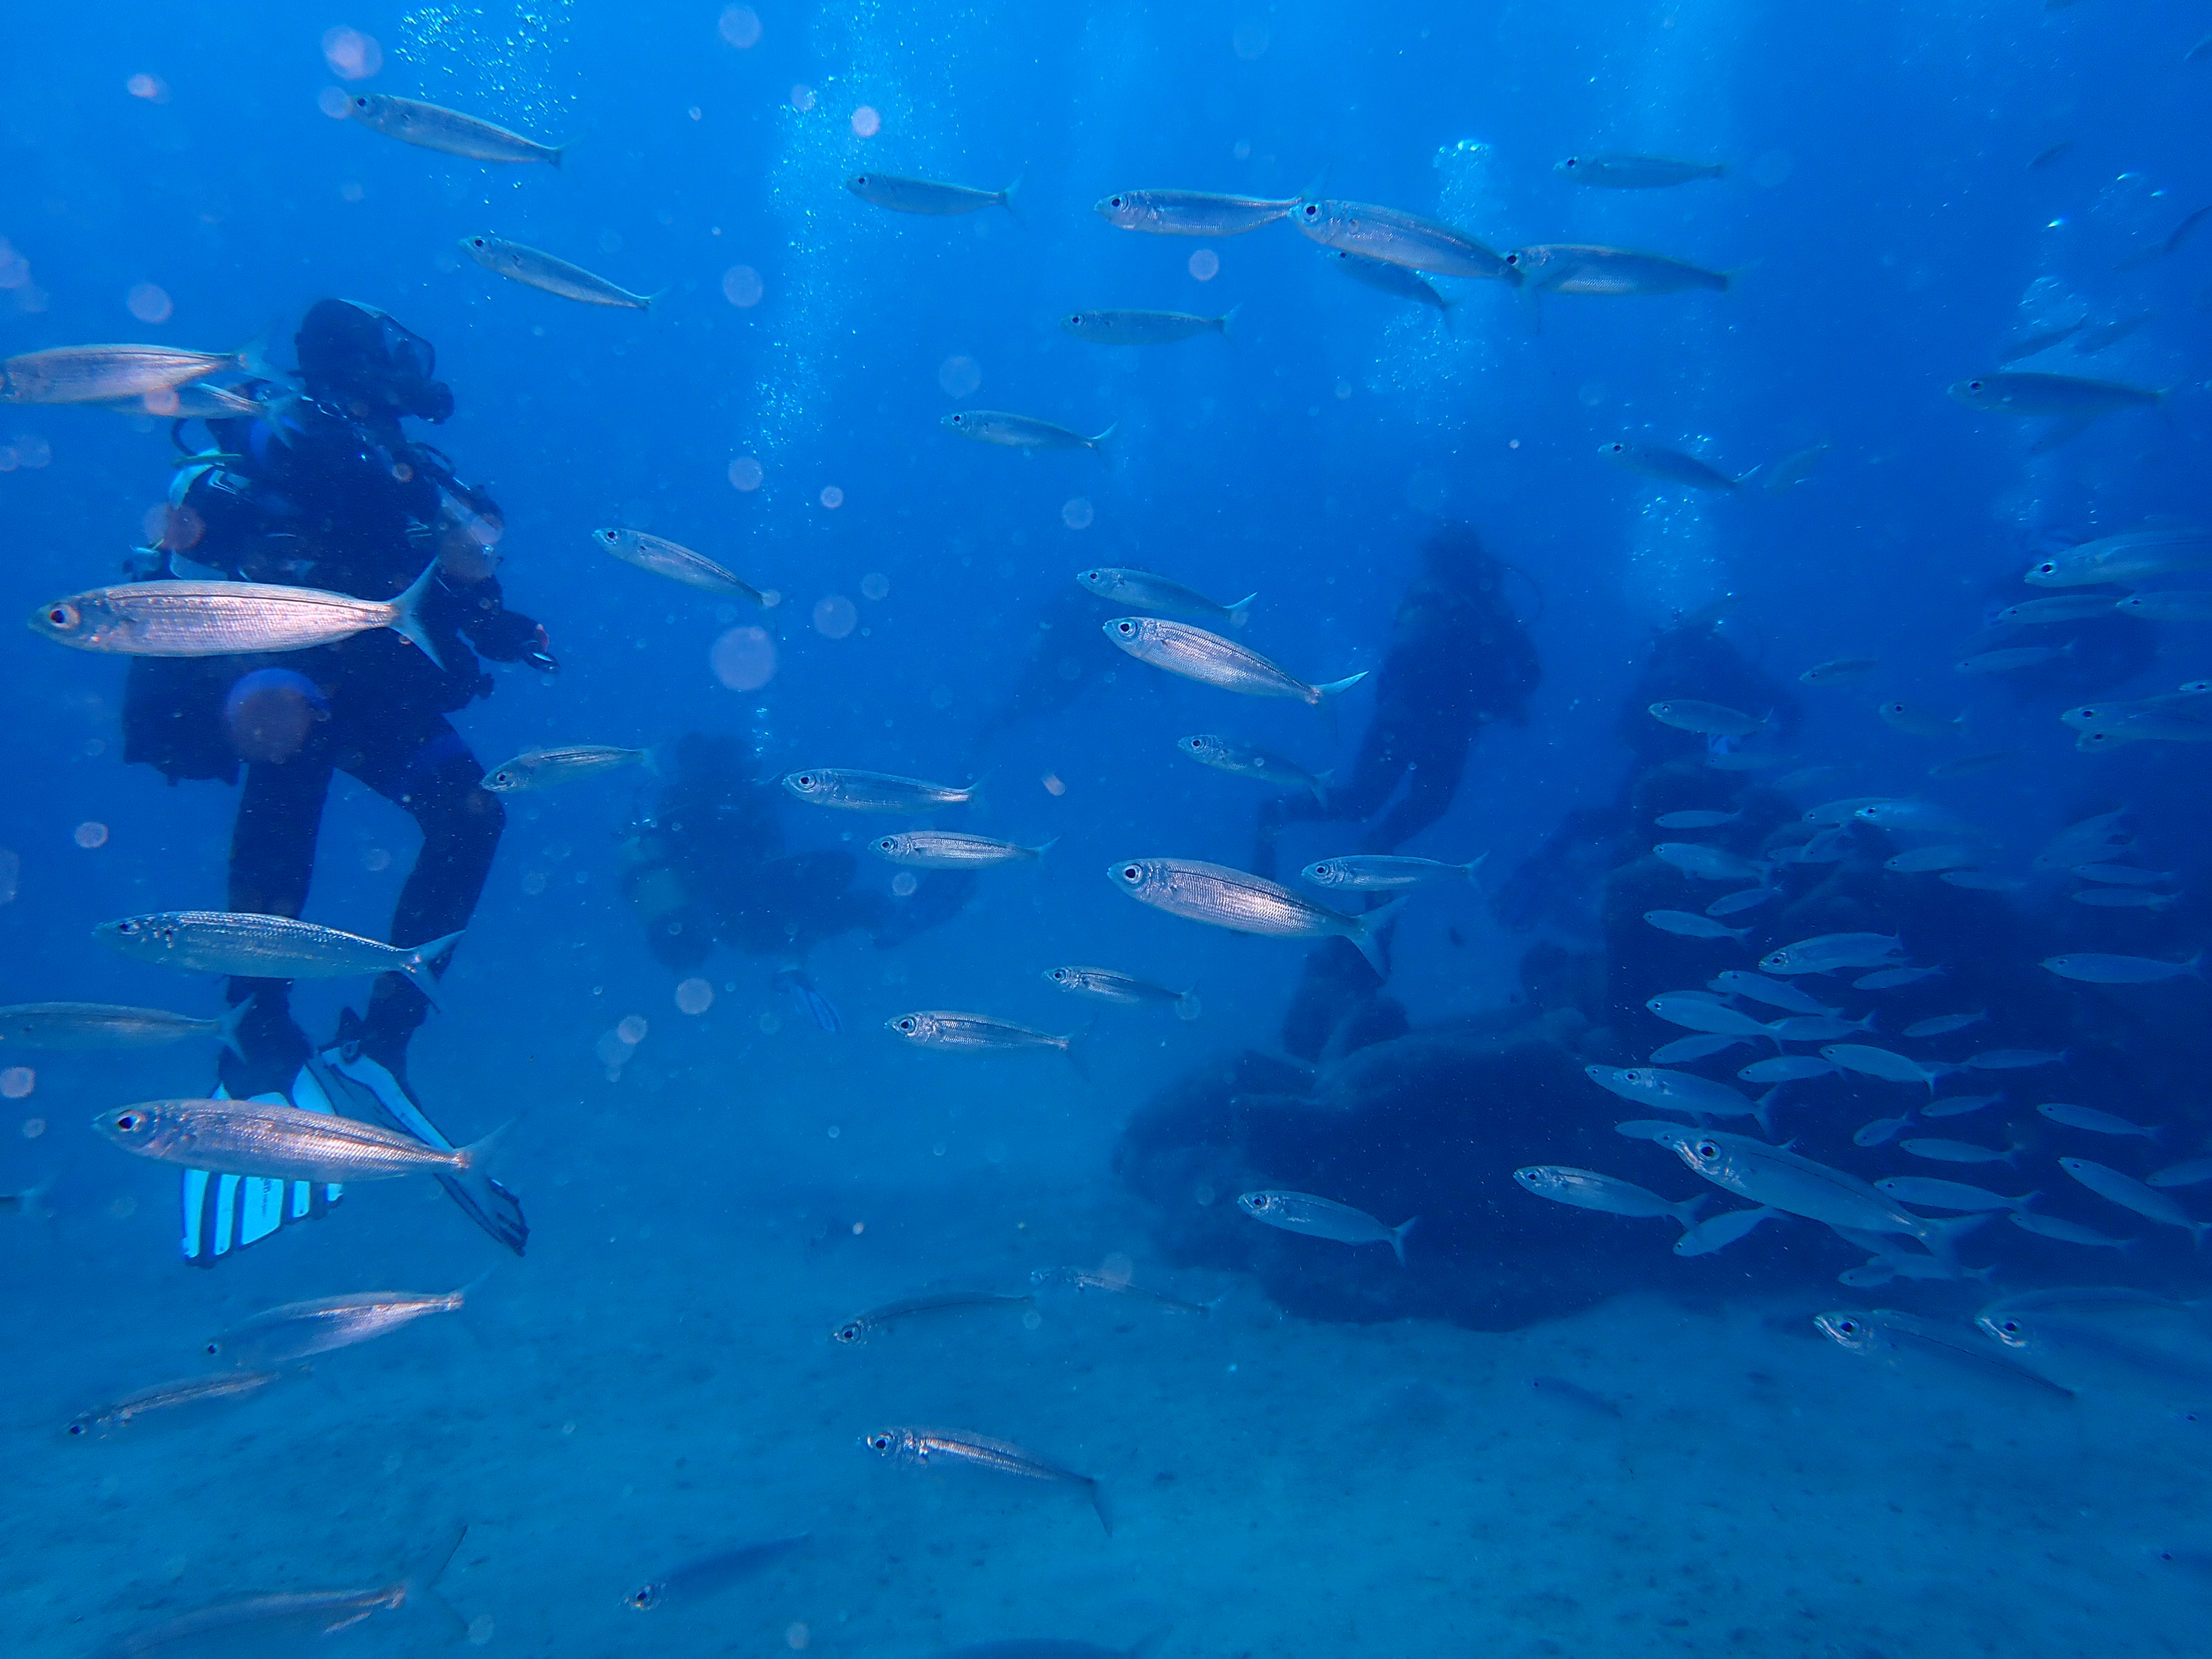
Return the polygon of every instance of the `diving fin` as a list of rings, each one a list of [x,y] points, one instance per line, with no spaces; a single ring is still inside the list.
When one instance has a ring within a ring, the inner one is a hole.
[[[187,1168],[181,1181],[182,1253],[190,1264],[210,1268],[222,1257],[299,1221],[320,1218],[343,1194],[343,1185],[238,1176]],[[295,1077],[289,1094],[272,1090],[250,1097],[256,1101],[328,1114],[337,1112],[330,1093],[305,1068]],[[212,1097],[230,1098],[228,1091],[218,1084]]]

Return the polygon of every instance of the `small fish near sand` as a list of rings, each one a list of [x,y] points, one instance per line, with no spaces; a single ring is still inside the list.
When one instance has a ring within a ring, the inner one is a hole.
[[[237,1031],[252,1003],[240,1002],[222,1018],[199,1018],[157,1009],[90,1003],[40,1003],[0,1007],[0,1054],[15,1048],[63,1052],[127,1051],[167,1046],[195,1036],[210,1036],[238,1053]]]
[[[482,119],[427,102],[384,94],[363,94],[347,100],[346,114],[370,130],[408,143],[465,159],[501,163],[543,162],[556,168],[562,167],[565,146],[543,144]]]
[[[241,912],[185,911],[130,917],[100,924],[94,929],[95,938],[131,959],[193,971],[262,978],[331,978],[403,973],[428,995],[432,967],[462,936],[458,933],[417,946],[398,947],[297,919]]]
[[[1294,699],[1317,708],[1328,698],[1349,690],[1368,678],[1365,670],[1334,681],[1310,684],[1294,677],[1266,657],[1235,641],[1191,625],[1152,617],[1125,617],[1109,620],[1102,626],[1107,638],[1130,656],[1184,678],[1246,696]]]
[[[592,531],[592,540],[611,556],[634,567],[706,592],[739,599],[764,608],[771,607],[778,599],[750,585],[719,564],[689,548],[663,538],[634,529],[607,527]]]
[[[970,1467],[1036,1480],[1073,1486],[1085,1492],[1104,1530],[1110,1535],[1114,1528],[1103,1485],[1095,1478],[1066,1469],[1013,1443],[962,1430],[896,1427],[877,1430],[861,1437],[861,1446],[902,1466],[918,1468],[950,1465]]]
[[[1127,568],[1100,567],[1078,572],[1075,580],[1087,591],[1106,600],[1133,605],[1141,610],[1190,617],[1223,627],[1242,629],[1249,619],[1249,608],[1259,598],[1257,591],[1228,604],[1221,604],[1184,585],[1150,572]]]
[[[1014,203],[1022,180],[1018,179],[995,191],[919,178],[872,173],[852,175],[845,180],[845,188],[860,199],[890,210],[916,216],[945,217],[966,216],[995,204],[1019,218]]]
[[[432,1294],[396,1291],[360,1293],[292,1303],[263,1310],[230,1327],[204,1344],[204,1352],[232,1365],[267,1368],[384,1337],[428,1316],[462,1311],[471,1286]]]
[[[897,775],[850,769],[816,768],[787,773],[779,781],[789,794],[808,804],[845,811],[884,814],[917,816],[958,806],[976,805],[982,799],[982,778],[961,787]]]
[[[1202,315],[1175,312],[1123,309],[1097,309],[1066,313],[1059,321],[1063,331],[1081,341],[1101,345],[1152,345],[1175,343],[1212,331],[1227,337],[1240,307],[1232,307],[1226,313]]]
[[[1414,1216],[1392,1228],[1367,1212],[1325,1197],[1281,1189],[1259,1189],[1242,1194],[1237,1202],[1244,1213],[1262,1223],[1288,1231],[1349,1244],[1386,1243],[1392,1249],[1401,1266],[1406,1265],[1405,1240],[1419,1218]]]
[[[881,836],[871,843],[871,850],[888,861],[908,867],[936,870],[972,870],[1041,861],[1057,838],[1031,846],[974,834],[940,830],[916,830]]]
[[[597,744],[583,744],[526,750],[488,772],[482,786],[494,793],[514,793],[550,789],[574,781],[643,764],[650,759],[649,750]]]
[[[842,1346],[852,1346],[888,1328],[892,1324],[929,1314],[1035,1306],[1036,1297],[1028,1293],[1002,1293],[983,1291],[951,1290],[899,1299],[860,1313],[837,1325],[830,1333],[832,1340]]]
[[[142,1420],[206,1405],[226,1402],[254,1395],[292,1373],[278,1370],[230,1371],[181,1379],[137,1390],[105,1405],[88,1409],[70,1420],[64,1431],[72,1437],[106,1437],[133,1426]]]
[[[93,1119],[94,1130],[123,1150],[154,1161],[216,1173],[283,1181],[348,1183],[419,1174],[480,1174],[506,1132],[505,1126],[471,1145],[456,1148],[435,1147],[409,1134],[327,1113],[251,1100],[177,1099],[147,1102],[102,1112]]]
[[[625,1605],[638,1612],[650,1612],[669,1605],[687,1606],[745,1582],[806,1547],[811,1541],[811,1534],[799,1534],[716,1551],[683,1564],[640,1587],[623,1598]]]
[[[987,445],[1029,452],[1083,449],[1100,451],[1116,428],[1113,422],[1094,436],[1087,436],[1069,428],[1039,418],[1012,412],[970,409],[942,416],[940,425],[957,434]]]
[[[902,1014],[884,1021],[884,1027],[914,1047],[948,1053],[999,1054],[1052,1050],[1063,1054],[1081,1075],[1088,1075],[1085,1060],[1075,1046],[1082,1033],[1053,1035],[1015,1022],[981,1014],[947,1010],[933,1010]]]
[[[1303,197],[1273,198],[1179,190],[1164,189],[1122,191],[1099,199],[1092,210],[1116,228],[1150,234],[1223,237],[1242,234],[1289,216],[1301,207]]]
[[[1184,919],[1272,939],[1346,938],[1380,972],[1385,972],[1378,930],[1407,902],[1403,896],[1358,915],[1340,912],[1306,898],[1265,878],[1202,861],[1172,859],[1120,860],[1108,868],[1109,883],[1136,901]]]
[[[482,234],[461,238],[462,251],[489,271],[523,285],[580,303],[607,307],[647,310],[667,291],[647,295],[634,293],[563,258],[519,243]]]
[[[1194,989],[1178,991],[1156,982],[1109,969],[1070,965],[1043,970],[1047,981],[1070,994],[1121,1006],[1140,1006],[1153,1003],[1171,1006],[1179,1018],[1191,1021],[1200,1017],[1201,1005]]]

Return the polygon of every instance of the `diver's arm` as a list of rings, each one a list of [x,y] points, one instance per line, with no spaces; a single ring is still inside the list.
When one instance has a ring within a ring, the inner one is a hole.
[[[559,665],[550,648],[550,639],[544,626],[525,614],[506,608],[497,578],[489,577],[459,589],[448,580],[447,584],[462,609],[457,623],[459,631],[480,655],[493,661],[506,663],[520,661],[541,672],[557,672]]]

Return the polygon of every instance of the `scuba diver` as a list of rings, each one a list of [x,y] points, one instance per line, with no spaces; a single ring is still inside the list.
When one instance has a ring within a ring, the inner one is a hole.
[[[1522,725],[1542,671],[1534,646],[1502,592],[1508,568],[1487,552],[1471,527],[1447,525],[1422,547],[1423,568],[1398,603],[1391,646],[1376,682],[1376,705],[1347,781],[1329,789],[1326,804],[1305,793],[1275,796],[1261,805],[1253,868],[1259,875],[1274,875],[1278,839],[1290,823],[1354,820],[1366,823],[1356,851],[1391,853],[1445,815],[1459,787],[1475,737],[1485,725],[1501,719]],[[1358,1023],[1383,982],[1358,951],[1341,939],[1330,939],[1309,955],[1305,975],[1285,1021],[1285,1047],[1304,1058],[1315,1058],[1338,1028]]]
[[[544,628],[506,606],[495,572],[501,517],[488,494],[457,477],[445,456],[404,434],[404,417],[441,424],[455,407],[428,343],[374,307],[325,297],[309,308],[295,337],[301,392],[260,381],[246,388],[258,410],[208,418],[214,450],[187,456],[173,483],[157,575],[173,576],[179,560],[229,578],[391,599],[436,564],[421,612],[435,657],[384,629],[276,658],[137,659],[125,695],[125,756],[178,779],[244,780],[228,858],[228,908],[297,918],[307,904],[321,817],[334,771],[345,771],[415,818],[423,841],[395,908],[388,940],[397,945],[440,945],[433,972],[441,975],[483,889],[505,821],[498,798],[480,787],[483,770],[447,717],[493,688],[477,657],[557,672]],[[406,1081],[405,1048],[431,1004],[410,980],[393,972],[375,980],[364,1016],[346,1009],[332,1043],[315,1049],[291,1016],[289,981],[230,978],[224,994],[239,1015],[236,1050],[222,1057],[219,1093],[377,1119],[444,1147]],[[200,1266],[325,1208],[338,1188],[186,1172],[185,1254]],[[514,1194],[485,1176],[440,1179],[477,1224],[520,1255],[528,1231]]]
[[[890,948],[953,917],[975,892],[979,880],[973,872],[925,872],[903,896],[893,897],[897,886],[862,887],[855,856],[837,848],[787,851],[780,815],[786,793],[775,782],[757,778],[755,761],[743,743],[728,736],[693,732],[677,742],[672,776],[650,816],[629,828],[619,854],[623,890],[636,911],[654,957],[676,972],[696,972],[717,944],[780,963],[773,981],[814,1024],[833,1032],[843,1029],[840,1011],[816,988],[803,963],[812,947],[846,932],[865,932],[878,948]]]

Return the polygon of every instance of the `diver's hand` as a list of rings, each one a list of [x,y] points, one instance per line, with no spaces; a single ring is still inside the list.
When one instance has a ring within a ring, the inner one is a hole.
[[[550,635],[542,623],[536,626],[533,640],[526,645],[520,660],[535,671],[549,675],[556,674],[560,670],[560,663],[550,648]]]

